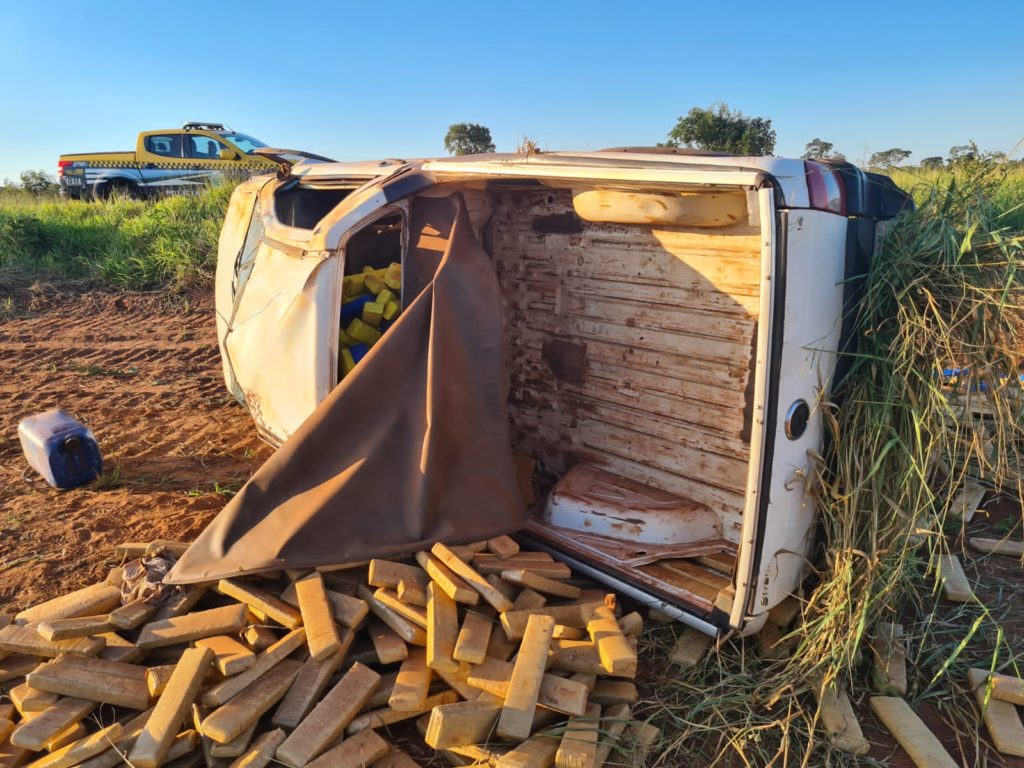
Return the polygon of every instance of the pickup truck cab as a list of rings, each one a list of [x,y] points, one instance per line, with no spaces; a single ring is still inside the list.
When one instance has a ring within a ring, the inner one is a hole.
[[[227,386],[249,409],[261,434],[275,446],[288,439],[340,381],[346,278],[367,276],[365,265],[402,264],[399,300],[404,310],[422,289],[421,253],[438,233],[418,224],[438,198],[460,195],[479,244],[491,259],[500,286],[507,397],[512,450],[533,463],[532,486],[540,492],[523,534],[598,581],[710,634],[761,629],[770,610],[801,585],[814,536],[817,509],[804,487],[824,438],[822,409],[837,374],[838,351],[852,344],[845,319],[858,300],[859,276],[866,273],[881,225],[911,203],[889,179],[842,162],[731,156],[627,148],[605,151],[470,156],[393,165],[359,187],[347,166],[297,164],[286,177],[252,179],[236,188],[221,236],[216,283],[218,333]]]
[[[272,171],[278,166],[273,159],[255,154],[255,150],[266,146],[263,142],[215,123],[186,123],[182,128],[146,131],[139,134],[135,151],[67,154],[61,155],[58,164],[58,175],[61,195],[70,198],[105,198],[115,193],[138,198],[158,192],[177,192],[199,188],[208,183],[228,177],[240,180],[256,174]]]

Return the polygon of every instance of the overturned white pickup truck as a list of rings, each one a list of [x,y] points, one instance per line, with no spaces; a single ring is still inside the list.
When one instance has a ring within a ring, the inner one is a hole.
[[[304,162],[274,177],[254,178],[236,189],[221,239],[217,280],[218,329],[227,385],[250,410],[263,437],[283,448],[236,498],[204,545],[230,572],[285,565],[324,565],[399,551],[400,544],[515,529],[572,562],[573,567],[709,633],[758,630],[770,609],[799,585],[813,538],[815,510],[802,482],[823,439],[820,406],[837,374],[837,351],[845,345],[844,316],[858,301],[858,280],[870,262],[878,223],[896,215],[909,201],[888,179],[842,163],[723,156],[645,149],[479,156],[380,166]],[[401,263],[400,315],[342,382],[339,343],[345,348],[343,278],[369,273]],[[369,491],[373,481],[417,487],[385,501]],[[510,471],[530,511],[505,503]],[[410,444],[390,475],[380,453]],[[384,544],[353,518],[387,530]],[[326,470],[324,455],[345,454]],[[422,373],[404,374],[403,361]],[[343,525],[330,509],[349,515]]]

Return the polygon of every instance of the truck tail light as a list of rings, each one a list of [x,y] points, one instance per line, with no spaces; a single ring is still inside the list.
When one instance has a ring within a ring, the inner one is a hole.
[[[838,173],[823,164],[811,161],[805,161],[805,171],[811,208],[846,215],[846,198],[844,184]]]
[[[58,175],[59,177],[63,176],[65,167],[66,167],[72,164],[72,161],[62,160],[58,160]]]

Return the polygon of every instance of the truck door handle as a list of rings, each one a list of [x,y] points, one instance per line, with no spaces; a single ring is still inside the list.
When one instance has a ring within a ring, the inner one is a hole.
[[[148,169],[156,168],[156,164],[153,162],[148,162],[150,163],[146,163],[144,167]]]

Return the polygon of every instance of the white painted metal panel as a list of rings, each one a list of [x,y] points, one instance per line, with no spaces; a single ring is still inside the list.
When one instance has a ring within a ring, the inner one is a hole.
[[[762,490],[770,495],[764,528],[760,567],[755,579],[754,614],[766,611],[799,586],[815,525],[816,507],[807,494],[804,479],[810,470],[809,452],[820,452],[823,438],[821,400],[830,385],[835,366],[841,323],[847,218],[820,211],[800,210],[789,212],[787,236],[785,310],[774,445],[774,456],[770,486]],[[788,439],[785,432],[786,414],[793,402],[803,398],[811,408],[811,417],[805,432],[797,440]]]
[[[340,280],[337,257],[295,256],[264,242],[259,247],[253,269],[224,342],[236,379],[251,413],[261,430],[276,443],[287,439],[309,415],[327,394],[331,377],[331,343],[336,344],[336,321],[332,322],[334,285]]]
[[[235,293],[233,287],[235,279],[236,263],[246,242],[259,192],[259,188],[266,180],[253,180],[239,185],[232,194],[219,238],[218,255],[215,278],[215,300],[217,331],[226,386],[239,401],[244,403],[244,394],[237,382],[224,344],[228,329],[233,319],[235,308]]]

